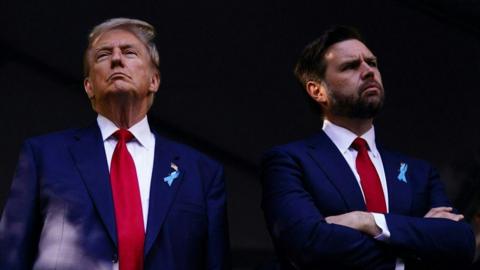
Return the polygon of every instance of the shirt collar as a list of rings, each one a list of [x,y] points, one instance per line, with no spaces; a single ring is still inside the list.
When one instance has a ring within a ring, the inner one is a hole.
[[[153,134],[151,132],[148,122],[147,115],[143,119],[128,129],[133,135],[136,141],[141,145],[149,149],[153,148],[154,140]],[[113,134],[113,133],[119,129],[112,121],[98,113],[97,122],[101,132],[103,141],[108,140]]]
[[[354,133],[347,129],[337,125],[336,125],[328,120],[326,118],[323,123],[323,130],[326,134],[333,142],[336,146],[343,154],[348,151],[352,143],[358,136]],[[365,139],[369,147],[369,149],[372,153],[374,157],[377,157],[378,151],[375,142],[375,133],[373,125],[367,132],[360,136],[361,138]]]

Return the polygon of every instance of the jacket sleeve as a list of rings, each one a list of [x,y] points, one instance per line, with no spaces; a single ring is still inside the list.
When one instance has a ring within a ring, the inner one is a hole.
[[[212,180],[207,188],[207,204],[208,222],[207,265],[206,269],[230,269],[229,239],[228,234],[227,212],[226,205],[226,197],[224,176],[222,167],[219,164]]]
[[[307,184],[301,165],[297,163],[291,155],[280,149],[269,151],[264,157],[262,167],[262,176],[263,194],[262,205],[270,232],[278,249],[287,256],[291,264],[300,268],[305,267],[315,267],[333,265],[338,268],[345,268],[349,267],[375,269],[387,266],[392,269],[395,263],[395,259],[390,252],[387,245],[372,238],[356,230],[343,226],[326,223],[324,217],[314,203],[312,196],[307,190]]]
[[[394,214],[386,214],[385,216],[388,228],[391,234],[389,241],[390,245],[398,250],[408,259],[431,265],[467,265],[472,262],[475,250],[475,240],[473,232],[471,228],[466,222],[462,221],[458,222],[442,218],[424,218],[425,212],[420,217],[416,217]],[[445,195],[443,186],[438,173],[428,165],[423,165],[428,167],[428,179],[422,192],[415,196],[425,196],[428,206],[425,211],[435,207],[446,206],[451,206],[447,196]]]
[[[39,219],[38,192],[38,186],[35,161],[30,143],[26,142],[23,146],[20,155],[19,160],[14,178],[12,182],[11,190],[2,214],[0,224],[0,269],[32,269],[34,259],[37,253],[38,240],[40,229]]]

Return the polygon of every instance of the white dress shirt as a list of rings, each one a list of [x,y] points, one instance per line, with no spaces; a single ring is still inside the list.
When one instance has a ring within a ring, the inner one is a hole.
[[[134,138],[129,142],[127,142],[127,148],[134,161],[138,179],[141,199],[144,228],[146,231],[148,212],[149,202],[150,186],[153,168],[155,144],[155,135],[151,132],[146,115],[142,120],[128,129],[133,134]],[[110,171],[112,156],[118,140],[112,134],[119,129],[114,123],[102,115],[98,115],[97,122],[101,132],[104,144],[107,161],[109,169]]]
[[[365,201],[365,199],[360,182],[360,177],[356,168],[356,159],[358,151],[351,146],[357,135],[349,130],[340,126],[334,124],[326,119],[325,118],[323,125],[323,130],[332,141],[341,153],[351,169],[356,179]],[[389,212],[389,203],[388,191],[385,173],[381,157],[375,143],[375,133],[373,125],[367,132],[360,136],[362,138],[367,142],[369,148],[368,153],[371,160],[379,176],[385,199],[385,203],[387,208],[387,212]],[[382,231],[379,235],[375,236],[375,239],[382,241],[387,241],[390,237],[390,232],[386,223],[385,216],[380,213],[372,213],[376,224]],[[395,270],[404,270],[404,263],[399,259],[397,259]]]

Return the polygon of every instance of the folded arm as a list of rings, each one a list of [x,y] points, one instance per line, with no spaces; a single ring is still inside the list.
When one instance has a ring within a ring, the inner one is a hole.
[[[406,257],[416,261],[440,265],[444,263],[458,265],[467,265],[472,261],[475,249],[474,235],[469,225],[462,221],[464,216],[454,212],[453,208],[449,206],[448,200],[445,194],[437,172],[430,168],[426,194],[429,194],[429,203],[431,208],[423,216],[417,217],[395,214],[385,214],[385,218],[390,234],[389,239],[386,239],[387,243],[401,254]],[[351,212],[336,216],[327,217],[327,222],[349,227],[373,236],[375,236],[382,232],[374,228],[379,229],[375,222],[371,213],[363,212]]]
[[[328,223],[325,218],[316,206],[311,195],[308,191],[303,180],[304,176],[301,166],[289,155],[280,151],[268,152],[264,159],[262,179],[263,189],[263,200],[262,204],[270,231],[275,242],[287,255],[293,264],[300,266],[310,266],[332,264],[338,267],[357,267],[374,269],[382,265],[389,265],[393,268],[395,260],[385,244],[374,239],[361,231],[346,227]]]

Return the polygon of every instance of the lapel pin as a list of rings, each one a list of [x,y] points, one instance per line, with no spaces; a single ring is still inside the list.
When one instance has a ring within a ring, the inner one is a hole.
[[[397,177],[397,178],[399,181],[407,183],[406,175],[405,175],[408,169],[408,164],[401,162],[400,164],[399,173]]]
[[[172,162],[170,165],[170,166],[173,170],[169,175],[164,178],[164,182],[166,182],[170,187],[173,183],[173,181],[177,178],[178,178],[180,171],[179,173],[178,166],[176,164]]]

